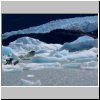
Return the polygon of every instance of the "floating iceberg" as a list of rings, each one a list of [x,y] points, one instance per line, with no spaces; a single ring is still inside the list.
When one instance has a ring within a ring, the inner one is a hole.
[[[59,51],[54,51],[49,54],[49,56],[56,57],[63,57],[68,55],[69,53],[69,51],[67,50],[63,50]]]
[[[14,52],[10,47],[2,46],[2,56],[9,55],[14,55]]]
[[[85,50],[95,47],[98,47],[98,39],[95,39],[89,36],[82,36],[80,37],[76,40],[72,42],[68,43],[69,42],[64,43],[64,45],[59,49],[61,50],[66,49],[70,51],[74,51]]]
[[[98,69],[98,62],[96,61],[88,61],[90,62],[86,62],[81,65],[80,68],[85,69]]]
[[[62,45],[58,44],[47,44],[41,41],[40,41],[37,39],[32,38],[28,37],[23,37],[19,38],[16,40],[10,43],[9,46],[11,48],[18,53],[19,52],[27,52],[33,50],[37,52],[38,53],[43,53],[50,52],[54,50],[56,50],[60,48],[61,48]]]
[[[60,62],[58,63],[65,62],[66,62],[66,63],[70,61],[66,58],[68,57],[59,57],[61,58],[55,57],[48,57],[36,56],[38,57],[34,57],[32,60],[33,63],[53,63]]]
[[[82,63],[67,63],[63,65],[63,68],[80,68],[81,64]]]
[[[14,60],[19,59],[16,54],[14,50],[12,48],[4,46],[2,46],[2,62],[5,63],[6,61],[7,56],[10,55]]]
[[[92,49],[80,51],[73,52],[68,55],[67,58],[71,59],[75,59],[80,58],[78,59],[83,58],[90,58],[91,60],[91,57],[96,57],[97,58],[96,54],[97,56],[97,52],[94,52],[98,50],[98,48],[92,48]]]

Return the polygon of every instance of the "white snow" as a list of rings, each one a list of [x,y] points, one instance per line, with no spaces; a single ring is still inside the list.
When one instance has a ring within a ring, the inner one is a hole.
[[[2,38],[5,39],[11,36],[19,34],[27,34],[34,33],[32,34],[36,33],[34,34],[41,33],[46,33],[51,31],[52,30],[59,29],[74,30],[80,30],[86,32],[91,32],[98,29],[98,16],[88,16],[84,17],[79,17],[66,19],[62,19],[51,21],[45,24],[38,26],[30,27],[22,30],[7,32],[3,34],[2,33]]]

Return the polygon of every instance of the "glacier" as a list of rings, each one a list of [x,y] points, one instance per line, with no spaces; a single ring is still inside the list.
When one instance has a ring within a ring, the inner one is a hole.
[[[37,26],[31,27],[21,30],[16,31],[6,32],[3,34],[2,35],[2,39],[6,39],[11,36],[21,34],[29,34],[31,33],[36,34],[40,33],[44,34],[56,29],[60,29],[73,30],[79,30],[85,32],[90,32],[94,31],[98,29],[98,16],[87,16],[85,17],[78,17],[74,18],[62,19],[51,21],[47,23]]]

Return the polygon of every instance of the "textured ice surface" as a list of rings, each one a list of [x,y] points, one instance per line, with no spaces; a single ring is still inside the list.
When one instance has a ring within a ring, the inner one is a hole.
[[[71,59],[81,58],[79,59],[84,58],[90,58],[91,60],[91,57],[96,57],[97,53],[93,50],[96,49],[94,50],[98,50],[98,48],[94,48],[94,49],[85,50],[81,51],[78,51],[70,53],[68,53],[70,54],[66,57],[70,59],[73,58]]]
[[[2,46],[2,56],[9,55],[14,55],[14,52],[10,47]]]
[[[61,63],[62,62],[68,62],[70,61],[66,58],[68,57],[63,57],[59,58],[55,57],[43,57],[37,56],[39,57],[34,57],[32,60],[33,63],[53,63],[56,62],[54,63],[59,62]]]
[[[94,47],[98,47],[98,39],[95,39],[89,36],[82,36],[80,37],[76,40],[72,42],[68,43],[69,42],[65,43],[64,43],[63,47],[60,48],[60,50],[66,49],[72,51],[84,50],[89,49]]]
[[[74,41],[69,43],[65,43],[64,45],[56,44],[48,44],[33,38],[27,37],[23,37],[16,40],[10,43],[11,44],[7,47],[3,46],[2,49],[2,85],[6,86],[8,85],[13,86],[11,85],[32,86],[40,86],[42,85],[47,86],[45,85],[53,86],[57,85],[66,86],[80,86],[78,85],[85,86],[93,86],[98,84],[98,79],[97,70],[93,70],[98,68],[98,60],[97,56],[98,52],[98,40],[88,36],[83,36],[78,38],[78,39]],[[9,32],[2,34],[2,38],[5,39],[11,36],[19,34],[28,34],[32,33],[35,34],[41,33],[43,34],[51,31],[56,29],[75,30],[79,30],[85,32],[91,32],[97,30],[98,30],[98,16],[91,16],[89,17],[80,17],[67,19],[55,20],[39,26],[36,26],[21,30]],[[26,56],[16,65],[4,65],[5,61],[7,55],[11,55],[14,59],[18,56],[23,56],[29,52],[29,51],[33,50],[37,52],[35,56],[27,57]]]
[[[80,68],[81,63],[67,63],[62,66],[65,68]]]
[[[50,30],[59,29],[64,29],[71,30],[69,29],[74,30],[80,30],[86,32],[90,32],[98,29],[98,16],[88,16],[86,17],[80,17],[65,19],[63,19],[51,21],[45,24],[38,26],[31,27],[26,29],[15,31],[7,32],[3,34],[2,35],[3,39],[4,39],[17,34],[27,34],[34,33],[32,34],[37,33],[46,33],[52,31]]]
[[[17,65],[6,65],[2,64],[2,70],[7,72],[8,71],[20,71],[31,70],[35,70],[48,69],[53,69],[51,68],[57,69],[61,69],[61,64],[59,63],[41,63],[43,64],[39,63],[41,64],[37,63],[26,63],[28,64],[24,63],[20,63]]]
[[[74,52],[68,52],[65,50],[61,52],[60,51],[54,52],[56,53],[52,55],[55,57],[53,57],[48,54],[42,53],[38,54],[38,56],[33,57],[33,63],[29,63],[27,62],[23,63],[19,63],[16,65],[6,65],[2,64],[2,85],[5,86],[97,86],[98,82],[98,78],[97,74],[98,64],[97,56],[96,56],[98,52],[98,48],[92,48],[92,49],[80,51]],[[59,52],[62,56],[60,57],[58,57],[57,53]],[[66,51],[67,53],[64,52]]]
[[[43,58],[43,55],[35,57],[33,57],[32,62],[33,63],[20,63],[16,65],[6,65],[2,64],[2,70],[5,71],[17,71],[32,70],[37,70],[46,69],[51,68],[49,69],[55,68],[53,69],[69,68],[79,68],[90,69],[88,68],[92,69],[96,68],[97,70],[98,66],[98,60],[96,54],[97,56],[97,48],[91,48],[93,49],[81,51],[68,53],[68,55],[63,55],[63,57],[58,57],[54,56],[56,57],[44,56]]]
[[[84,69],[97,69],[98,67],[98,62],[96,61],[88,61],[90,62],[86,62],[81,65],[81,68]]]
[[[38,53],[44,53],[59,49],[62,45],[58,44],[47,44],[41,41],[40,41],[37,39],[32,38],[28,37],[21,37],[23,38],[18,38],[18,39],[10,43],[9,47],[13,49],[15,51],[17,52],[15,53],[23,52],[27,52],[33,50],[34,50]]]
[[[14,60],[19,59],[16,54],[14,50],[12,48],[4,46],[2,46],[2,62],[5,63],[6,61],[6,59],[8,55],[14,59]]]
[[[11,65],[3,65],[3,70],[6,71],[14,71],[18,70],[19,72],[20,66],[22,71],[24,69],[29,70],[34,69],[49,68],[58,68],[55,66],[61,66],[65,67],[67,66],[72,67],[76,67],[80,66],[81,63],[92,61],[96,61],[97,63],[97,60],[98,48],[93,45],[93,41],[91,44],[91,40],[92,41],[96,40],[91,37],[87,36],[83,36],[70,43],[71,44],[77,46],[79,46],[86,49],[85,44],[86,46],[89,42],[90,41],[90,45],[92,44],[94,47],[88,50],[83,50],[74,52],[70,52],[68,51],[70,50],[66,49],[66,45],[64,43],[64,49],[60,49],[61,47],[61,45],[59,44],[47,44],[36,39],[30,38],[31,37],[26,37],[20,38],[11,43],[10,43],[9,47],[2,46],[3,55],[2,59],[3,58],[2,62],[4,63],[6,58],[5,59],[5,55],[11,54],[14,58],[15,56],[16,58],[15,53],[20,55],[20,50],[22,53],[26,53],[30,50],[36,50],[36,55],[32,57],[24,57],[24,59],[20,60],[20,62],[19,64],[15,66]],[[83,45],[78,45],[81,44]],[[63,64],[65,65],[62,65]]]
[[[63,50],[59,51],[55,51],[51,52],[49,56],[56,57],[63,57],[68,55],[69,53],[69,51],[67,50]]]
[[[3,65],[2,63],[2,70],[7,72],[12,71],[22,71],[24,69],[19,65]]]

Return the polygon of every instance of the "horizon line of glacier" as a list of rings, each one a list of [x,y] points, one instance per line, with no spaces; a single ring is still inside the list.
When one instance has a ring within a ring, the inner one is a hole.
[[[24,29],[16,31],[6,32],[3,34],[2,35],[2,39],[5,39],[11,36],[19,34],[27,34],[34,33],[32,34],[42,33],[46,33],[56,29],[60,29],[58,28],[62,29],[71,30],[71,29],[76,30],[80,30],[86,32],[90,32],[98,29],[98,16],[88,16],[84,17],[80,17],[70,18],[64,19],[54,20],[44,24],[37,26],[35,26]]]

